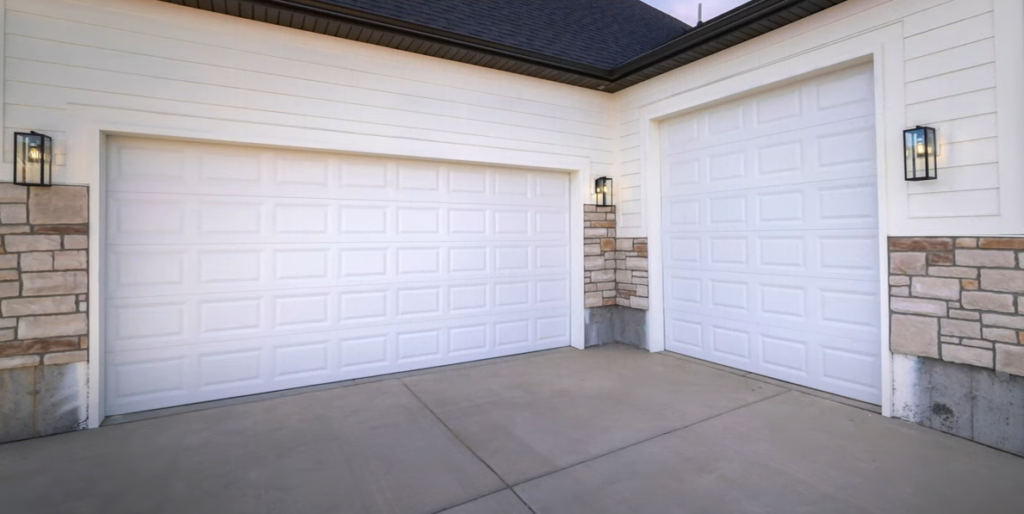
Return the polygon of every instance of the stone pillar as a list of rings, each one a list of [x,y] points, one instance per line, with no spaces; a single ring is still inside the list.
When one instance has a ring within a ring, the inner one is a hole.
[[[647,238],[616,238],[615,206],[584,205],[585,306],[589,308],[615,305],[644,310],[648,309]]]
[[[1024,238],[948,237],[889,238],[889,264],[890,346],[893,353],[894,392],[893,411],[894,416],[1024,456]]]
[[[645,310],[649,309],[647,258],[647,238],[617,238],[615,206],[584,205],[585,303],[587,315],[585,345],[592,346],[616,342],[645,346]]]
[[[87,416],[88,304],[88,188],[79,186],[27,187],[0,183],[0,233],[3,243],[0,249],[0,443],[69,431],[83,426]]]

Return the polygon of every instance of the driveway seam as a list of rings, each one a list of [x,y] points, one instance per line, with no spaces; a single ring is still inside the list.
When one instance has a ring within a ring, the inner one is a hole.
[[[568,466],[518,483],[510,486],[513,490],[517,487],[527,483],[545,478],[552,475],[593,461],[656,439],[665,436],[694,427],[698,425],[738,411],[784,395],[790,393],[799,393],[789,389],[784,389],[783,391],[775,394],[752,402],[686,425],[627,445],[622,447]]]
[[[511,490],[514,495],[527,507],[532,514],[537,514],[534,510],[504,478],[485,460],[472,449],[427,403],[406,383],[404,378],[394,379],[401,383],[418,402],[425,407],[435,419],[451,433],[454,438],[476,458],[484,465],[505,485],[505,489]],[[494,491],[459,504],[444,508],[439,513],[465,504],[502,491]]]
[[[426,376],[433,374],[496,365],[519,360],[525,360],[563,352],[566,348],[573,348],[568,346],[486,359],[479,361],[473,361],[366,377],[350,379],[285,389],[179,406],[168,407],[139,412],[106,416],[100,426],[111,426],[144,421],[222,408],[337,390],[369,384]]]

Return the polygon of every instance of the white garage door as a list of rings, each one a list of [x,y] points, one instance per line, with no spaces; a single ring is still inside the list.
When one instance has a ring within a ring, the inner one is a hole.
[[[569,177],[559,173],[131,138],[109,140],[106,227],[106,413],[117,414],[552,348],[569,345]]]
[[[870,66],[861,66],[758,94],[664,122],[662,147],[663,229],[664,236],[666,347],[676,352],[876,404],[881,400],[879,263],[873,85]]]

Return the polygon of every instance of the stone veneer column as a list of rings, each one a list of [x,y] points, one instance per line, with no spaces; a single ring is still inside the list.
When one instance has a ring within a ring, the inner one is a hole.
[[[889,238],[890,274],[891,348],[893,352],[930,358],[1024,376],[1024,246],[1023,238],[929,237],[925,238]]]
[[[88,340],[87,298],[88,288],[88,188],[79,186],[27,187],[0,183],[0,233],[3,243],[0,249],[0,443],[78,429],[86,419]]]
[[[585,304],[587,308],[606,306],[620,306],[643,310],[649,309],[648,289],[647,238],[616,238],[615,206],[584,205]]]
[[[617,238],[615,206],[584,205],[585,303],[587,310],[585,329],[585,345],[591,346],[617,342],[643,347],[646,343],[646,312],[649,307],[648,291],[647,238]]]

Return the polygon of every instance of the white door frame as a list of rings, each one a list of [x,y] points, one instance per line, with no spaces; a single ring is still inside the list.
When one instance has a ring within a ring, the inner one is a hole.
[[[884,416],[891,416],[892,377],[891,368],[892,356],[889,346],[888,265],[888,195],[891,181],[899,180],[902,186],[902,133],[904,126],[903,38],[901,25],[895,24],[840,41],[832,42],[736,74],[729,77],[641,107],[639,114],[642,140],[641,167],[644,178],[644,191],[648,240],[650,310],[647,316],[649,350],[653,352],[665,351],[663,243],[662,236],[660,126],[662,120],[722,102],[862,63],[872,62],[875,98],[878,212],[879,234],[878,240],[880,329],[882,409]]]
[[[254,130],[252,125],[240,122],[218,121],[197,124],[195,119],[168,114],[145,113],[87,106],[75,106],[68,109],[71,125],[67,135],[67,167],[79,170],[89,170],[89,202],[90,231],[89,236],[89,339],[88,428],[99,427],[106,415],[104,403],[105,385],[104,305],[106,273],[104,252],[106,225],[106,141],[108,135],[172,139],[220,144],[251,145],[297,150],[322,151],[549,170],[570,173],[570,346],[584,349],[584,302],[583,205],[590,197],[589,181],[591,166],[590,158],[563,156],[444,143],[400,140],[380,137],[315,130],[267,127],[263,130]]]

